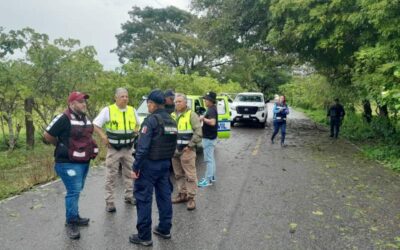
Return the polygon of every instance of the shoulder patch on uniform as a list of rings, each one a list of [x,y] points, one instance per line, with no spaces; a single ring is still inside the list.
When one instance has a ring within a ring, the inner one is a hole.
[[[147,126],[143,126],[141,130],[142,135],[143,134],[146,134],[148,129]]]

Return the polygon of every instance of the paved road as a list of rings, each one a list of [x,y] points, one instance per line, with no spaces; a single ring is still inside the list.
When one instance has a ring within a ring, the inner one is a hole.
[[[270,145],[271,128],[262,129],[239,125],[232,129],[232,139],[218,142],[216,151],[217,163],[217,183],[213,186],[199,190],[196,211],[188,212],[184,204],[174,205],[172,240],[164,240],[154,237],[154,249],[393,249],[400,244],[400,177],[377,163],[362,158],[354,145],[342,139],[335,141],[327,137],[327,132],[319,128],[299,113],[293,111],[289,123],[287,141],[288,147],[282,149],[278,144]],[[81,215],[91,217],[91,225],[81,230],[81,240],[71,241],[65,236],[63,195],[65,191],[62,183],[58,182],[35,189],[15,198],[0,203],[0,249],[132,249],[141,248],[128,243],[128,236],[135,231],[136,215],[135,207],[123,204],[122,187],[118,186],[117,213],[109,215],[104,209],[103,190],[105,175],[105,168],[99,167],[90,172],[81,200]],[[200,177],[204,172],[205,166],[200,156],[198,170]],[[153,221],[157,221],[156,207],[153,207]]]

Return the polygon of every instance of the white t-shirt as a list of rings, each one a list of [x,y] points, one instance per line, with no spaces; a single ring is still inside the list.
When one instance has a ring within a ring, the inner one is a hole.
[[[93,121],[93,124],[100,128],[103,127],[104,124],[110,120],[109,113],[109,108],[108,106],[104,108],[103,108],[97,116]],[[134,111],[137,123],[139,123],[139,118],[135,109],[134,110]],[[125,112],[127,110],[125,109],[120,109],[121,112]]]

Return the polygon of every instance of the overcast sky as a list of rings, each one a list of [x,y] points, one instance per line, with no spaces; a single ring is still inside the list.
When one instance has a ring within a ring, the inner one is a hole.
[[[0,24],[7,32],[11,29],[21,29],[27,27],[33,28],[36,32],[48,34],[51,40],[58,38],[72,38],[80,40],[82,46],[93,45],[96,49],[98,54],[97,59],[104,65],[105,69],[113,69],[119,66],[117,55],[109,51],[117,46],[115,35],[121,32],[120,25],[129,19],[128,12],[134,6],[142,7],[147,6],[151,6],[155,8],[163,8],[172,5],[185,10],[189,9],[190,0],[0,0]]]

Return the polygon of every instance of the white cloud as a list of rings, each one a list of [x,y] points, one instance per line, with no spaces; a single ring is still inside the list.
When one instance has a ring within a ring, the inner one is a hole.
[[[116,40],[115,35],[121,32],[120,25],[128,20],[128,11],[134,6],[144,7],[149,6],[160,8],[173,5],[179,8],[188,10],[190,2],[189,0],[102,0],[0,0],[0,25],[7,30],[14,29],[21,29],[25,27],[30,27],[41,33],[46,33],[53,39],[61,37],[79,39],[83,46],[92,45],[97,49],[99,61],[104,65],[106,69],[113,69],[119,65],[117,56],[109,51],[116,47]]]

